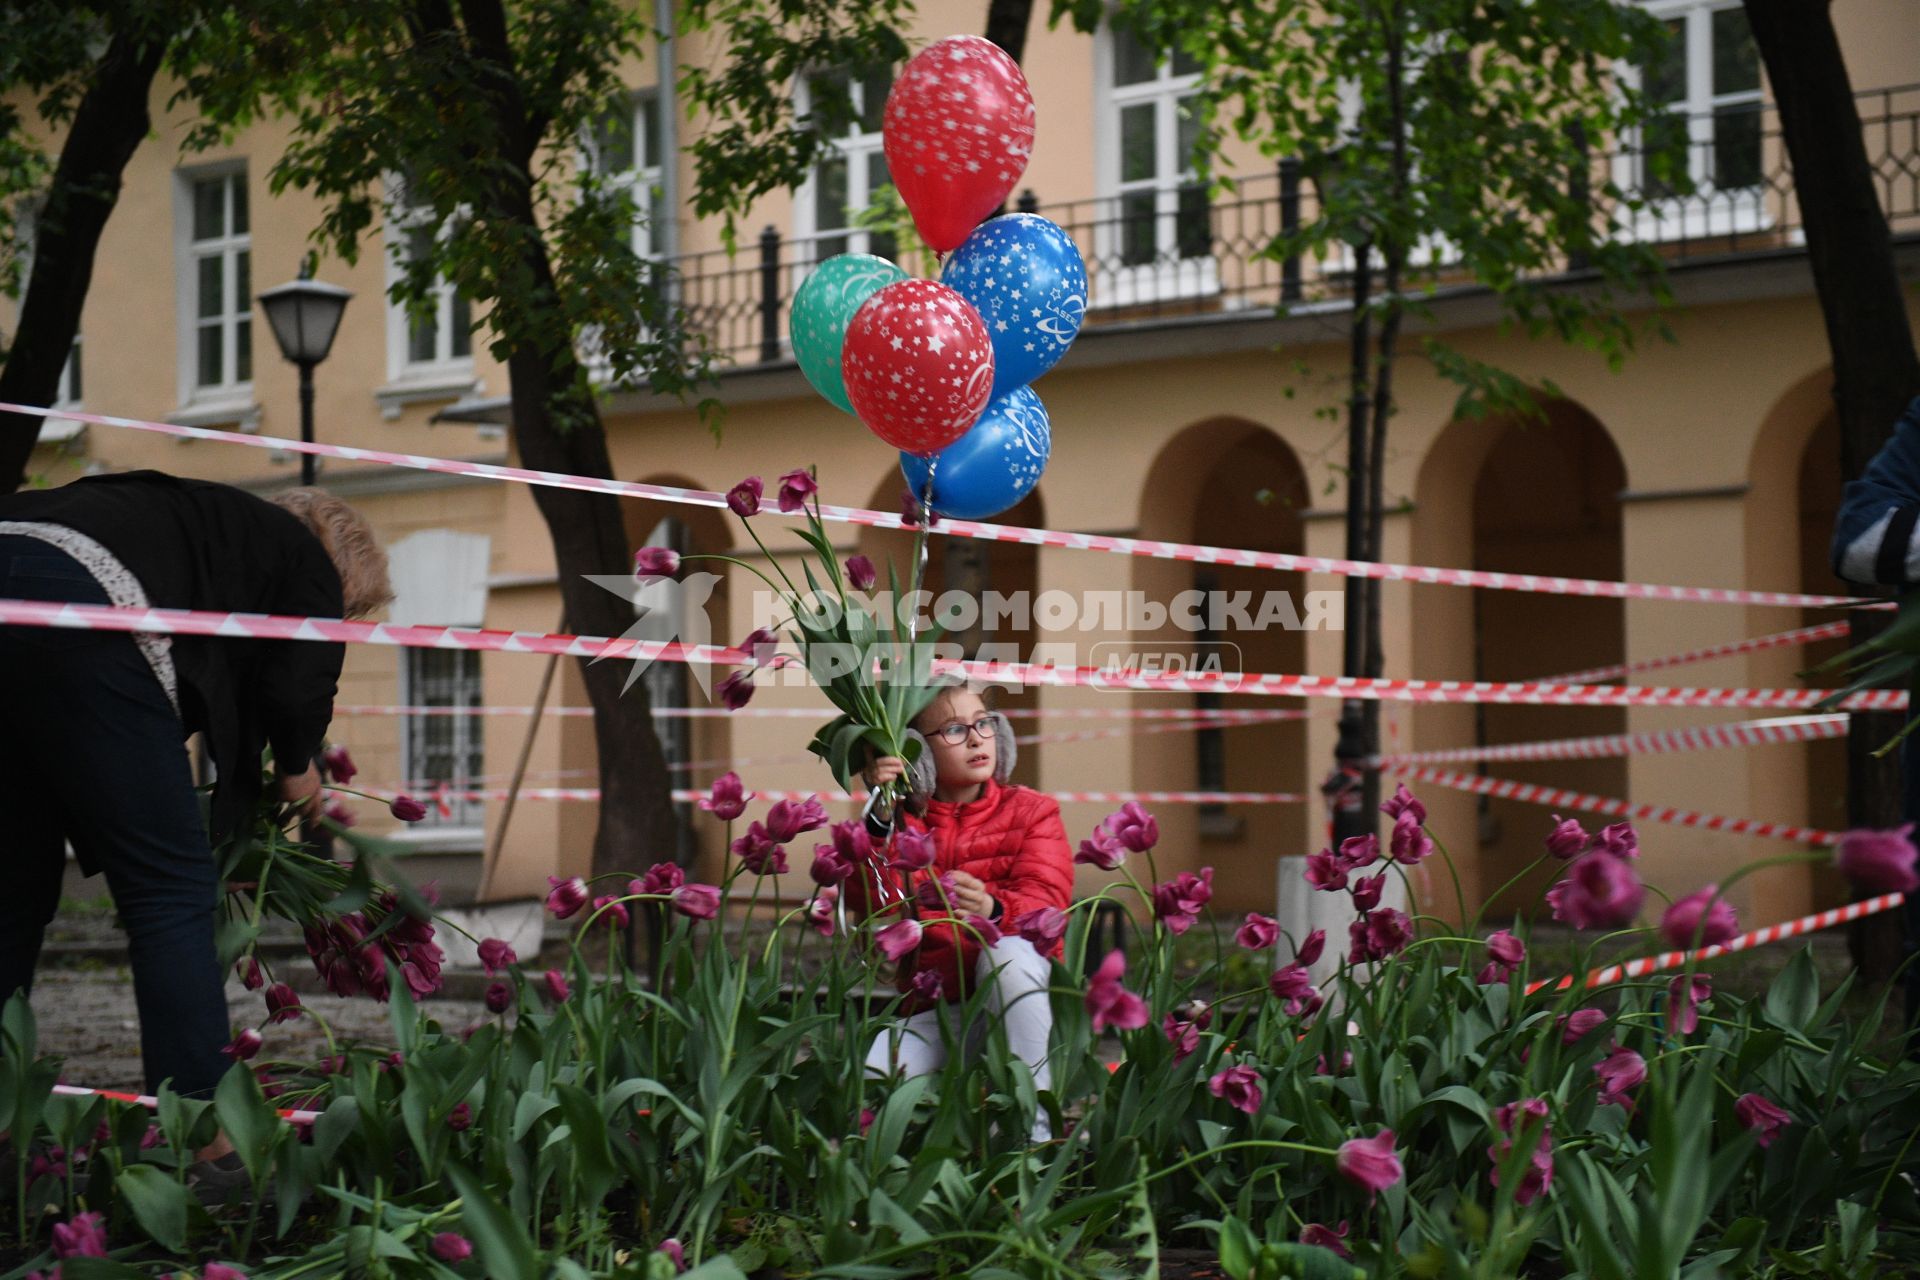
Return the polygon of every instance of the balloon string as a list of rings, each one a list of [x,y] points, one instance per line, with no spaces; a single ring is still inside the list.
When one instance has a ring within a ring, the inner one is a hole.
[[[913,645],[917,636],[918,612],[917,603],[918,595],[924,584],[926,568],[929,556],[928,537],[932,515],[932,502],[935,473],[937,469],[938,453],[929,458],[928,470],[923,493],[920,497],[920,527],[916,542],[916,555],[910,599],[916,602],[916,607],[910,612],[908,636],[909,647]]]

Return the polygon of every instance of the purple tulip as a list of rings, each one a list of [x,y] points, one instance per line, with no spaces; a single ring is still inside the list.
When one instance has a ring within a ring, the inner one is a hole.
[[[1395,1135],[1392,1130],[1384,1129],[1371,1139],[1351,1139],[1336,1149],[1335,1170],[1345,1178],[1368,1191],[1370,1200],[1380,1191],[1400,1181],[1404,1172],[1394,1148]]]
[[[773,838],[760,821],[749,824],[747,832],[733,841],[729,849],[748,871],[755,875],[782,874],[788,870],[784,846]]]
[[[1371,911],[1379,905],[1384,891],[1386,873],[1382,872],[1370,878],[1358,877],[1352,880],[1350,887],[1355,911],[1362,914]]]
[[[1835,865],[1856,887],[1873,893],[1910,892],[1920,887],[1920,873],[1915,870],[1920,857],[1911,839],[1915,824],[1910,822],[1890,830],[1856,829],[1845,833],[1837,843]]]
[[[1423,803],[1408,789],[1403,782],[1396,785],[1395,794],[1379,806],[1381,812],[1397,822],[1402,813],[1411,813],[1415,825],[1423,826],[1427,819],[1427,810]]]
[[[878,932],[874,939],[877,948],[889,962],[897,963],[921,944],[923,928],[917,920],[899,920]]]
[[[940,1002],[944,998],[945,983],[939,971],[929,968],[922,968],[915,972],[909,982],[909,992],[923,1003],[931,1004]]]
[[[263,1045],[263,1038],[256,1029],[248,1028],[243,1030],[231,1041],[221,1049],[221,1053],[233,1061],[246,1061],[255,1057]]]
[[[1209,1090],[1214,1096],[1227,1101],[1229,1105],[1250,1115],[1257,1113],[1264,1099],[1261,1080],[1257,1071],[1250,1066],[1238,1065],[1223,1070],[1209,1079]]]
[[[1579,929],[1612,928],[1624,925],[1636,917],[1646,892],[1628,862],[1602,851],[1594,851],[1583,855],[1573,862],[1566,877],[1547,892],[1547,901],[1552,908],[1554,918]]]
[[[717,913],[721,897],[721,890],[715,886],[700,884],[684,884],[672,890],[671,901],[674,909],[685,916],[695,919],[713,919]]]
[[[1163,1034],[1173,1048],[1173,1061],[1177,1064],[1193,1053],[1198,1047],[1201,1029],[1197,1024],[1177,1017],[1171,1012],[1164,1016],[1162,1023]]]
[[[267,988],[264,994],[269,1023],[277,1023],[297,1019],[304,1011],[298,996],[287,983],[275,983]]]
[[[544,973],[543,981],[548,997],[557,1003],[564,1003],[570,998],[571,992],[570,987],[563,973],[557,969],[550,969]]]
[[[1551,1127],[1542,1123],[1536,1144],[1515,1193],[1515,1202],[1523,1207],[1532,1203],[1551,1186],[1553,1168]],[[1546,1121],[1550,1109],[1544,1099],[1535,1098],[1504,1105],[1496,1110],[1496,1123],[1503,1134],[1512,1135],[1517,1127],[1524,1127],[1532,1120]],[[1502,1138],[1487,1148],[1487,1155],[1494,1165],[1489,1174],[1491,1185],[1499,1187],[1501,1167],[1511,1154],[1515,1143],[1510,1136]]]
[[[1015,932],[1044,954],[1059,943],[1067,928],[1068,918],[1064,911],[1050,906],[1044,906],[1024,912],[1012,922]]]
[[[1290,1017],[1317,1011],[1323,1000],[1304,966],[1296,962],[1282,967],[1270,975],[1269,988],[1275,998],[1284,1002],[1285,1011]]]
[[[1311,931],[1296,949],[1295,962],[1304,966],[1311,966],[1320,958],[1324,950],[1327,935],[1324,929],[1316,929]]]
[[[486,974],[490,976],[499,971],[506,970],[518,963],[518,956],[514,949],[503,940],[496,938],[487,938],[478,944],[478,957]]]
[[[1546,851],[1555,858],[1564,861],[1571,861],[1585,850],[1591,838],[1589,834],[1577,820],[1570,818],[1561,818],[1557,813],[1551,816],[1555,824],[1546,839]]]
[[[877,573],[873,563],[866,555],[853,555],[846,560],[844,566],[849,581],[856,590],[871,591],[877,583]]]
[[[419,801],[405,794],[394,796],[389,805],[389,810],[393,817],[403,822],[414,823],[423,820],[428,812],[426,806]]]
[[[447,1120],[448,1127],[455,1132],[463,1132],[472,1126],[472,1113],[470,1105],[463,1100],[450,1111]]]
[[[669,547],[659,546],[640,547],[635,556],[635,577],[641,580],[656,578],[670,578],[680,570],[681,558],[678,552]]]
[[[1085,1004],[1091,1018],[1093,1033],[1098,1034],[1110,1026],[1122,1030],[1137,1029],[1146,1025],[1150,1015],[1143,1000],[1136,994],[1126,990],[1121,981],[1125,966],[1124,953],[1116,949],[1109,952],[1090,981],[1084,996]]]
[[[1668,998],[1672,1013],[1672,1026],[1677,1035],[1690,1035],[1698,1029],[1698,1006],[1712,998],[1712,982],[1709,976],[1701,974],[1688,975],[1682,974],[1670,980],[1668,987]]]
[[[829,885],[820,888],[808,905],[806,915],[809,925],[823,937],[832,937],[836,930],[836,910],[840,890],[836,887]]]
[[[676,1239],[667,1239],[657,1246],[656,1252],[663,1254],[671,1260],[676,1274],[685,1271],[684,1253],[680,1242]]]
[[[803,510],[808,499],[817,493],[818,487],[814,478],[806,469],[796,469],[779,477],[778,506],[780,511],[789,514]]]
[[[1278,922],[1270,916],[1250,912],[1234,936],[1235,943],[1242,948],[1255,951],[1269,949],[1276,945],[1279,935]]]
[[[1660,929],[1671,946],[1681,949],[1726,943],[1739,933],[1736,914],[1731,904],[1718,896],[1718,884],[1708,884],[1697,892],[1677,900],[1663,913]]]
[[[765,667],[775,662],[780,637],[773,629],[762,627],[751,632],[739,642],[735,648],[749,656],[753,670]]]
[[[1770,1146],[1783,1128],[1792,1122],[1790,1114],[1758,1093],[1750,1092],[1741,1096],[1734,1104],[1734,1112],[1739,1122],[1757,1135],[1758,1145],[1763,1148]]]
[[[1434,842],[1427,834],[1411,809],[1401,811],[1395,820],[1389,846],[1391,858],[1403,865],[1417,865],[1433,853],[1435,848]]]
[[[817,795],[810,795],[802,802],[783,800],[774,804],[767,815],[766,828],[772,839],[779,844],[789,843],[798,835],[827,826],[829,818]]]
[[[809,869],[809,874],[816,884],[824,887],[839,885],[851,876],[855,868],[837,849],[834,844],[816,844],[814,852],[814,857]]]
[[[322,770],[331,781],[338,785],[349,785],[358,771],[347,748],[341,744],[330,745],[322,752],[321,759]]]
[[[1367,867],[1379,860],[1380,848],[1378,837],[1370,833],[1365,835],[1350,837],[1342,841],[1337,851],[1340,862],[1350,870]]]
[[[1116,812],[1108,816],[1103,825],[1126,850],[1133,853],[1146,853],[1157,844],[1159,833],[1156,819],[1137,802],[1128,801]]]
[[[1377,908],[1351,924],[1349,962],[1356,964],[1387,959],[1401,951],[1412,939],[1412,924],[1407,914],[1394,908]]]
[[[495,1014],[503,1013],[514,1004],[514,990],[507,982],[496,981],[487,987],[484,998],[486,1009]]]
[[[894,869],[909,873],[926,869],[933,864],[936,854],[935,840],[931,833],[925,829],[901,828],[894,833],[892,844],[893,857],[886,864]]]
[[[1309,1223],[1304,1226],[1297,1240],[1302,1245],[1327,1249],[1343,1259],[1351,1259],[1352,1255],[1343,1242],[1349,1233],[1349,1220],[1341,1220],[1334,1229],[1320,1223]]]
[[[716,779],[707,795],[698,801],[698,806],[723,821],[731,821],[741,816],[753,794],[744,790],[742,782],[736,772],[730,771]]]
[[[1090,837],[1082,841],[1073,859],[1076,864],[1086,864],[1110,871],[1118,869],[1126,861],[1127,849],[1103,822],[1095,826]]]
[[[551,888],[546,900],[546,909],[558,919],[566,919],[577,913],[588,904],[591,894],[585,882],[581,877],[562,878],[549,875],[548,880]]]
[[[948,911],[953,898],[958,891],[952,873],[942,873],[936,876],[930,875],[921,881],[914,893],[915,901],[922,911],[930,914],[945,915]]]
[[[1152,895],[1156,919],[1176,936],[1184,933],[1195,923],[1212,896],[1213,869],[1205,866],[1197,877],[1192,873],[1181,873],[1172,880],[1155,886]]]
[[[246,1274],[240,1269],[217,1262],[210,1261],[204,1267],[201,1274],[201,1280],[247,1280]]]
[[[755,690],[751,672],[746,670],[735,670],[720,680],[715,687],[715,693],[722,704],[729,710],[739,710],[750,701]]]
[[[1556,1017],[1556,1027],[1562,1029],[1562,1046],[1571,1046],[1607,1021],[1607,1014],[1600,1009],[1584,1008]]]
[[[357,823],[352,808],[337,796],[328,799],[322,809],[322,817],[342,828],[351,828]]]
[[[433,1235],[430,1248],[435,1257],[443,1262],[456,1263],[463,1262],[471,1256],[473,1248],[470,1242],[462,1236],[451,1232],[443,1232]]]
[[[1509,931],[1501,930],[1490,935],[1486,941],[1490,961],[1480,972],[1477,979],[1482,985],[1507,981],[1513,972],[1525,959],[1525,948],[1523,943]]]
[[[54,1225],[52,1229],[52,1251],[55,1258],[62,1259],[79,1257],[104,1258],[108,1257],[106,1232],[102,1213],[89,1211],[76,1215],[67,1222]]]
[[[247,990],[260,990],[264,984],[264,975],[257,957],[251,954],[236,962],[235,972]]]
[[[743,518],[751,517],[759,511],[764,485],[758,476],[748,476],[727,492],[726,499],[727,505],[735,514]]]
[[[629,881],[630,894],[659,896],[668,895],[685,883],[684,871],[676,864],[669,862],[661,862],[653,865],[641,879]]]
[[[619,895],[610,894],[597,897],[592,902],[593,919],[597,923],[609,928],[626,927],[630,924],[630,916],[627,908]]]
[[[902,489],[900,501],[900,513],[905,526],[911,528],[919,526],[925,518],[925,509],[920,496],[909,486]]]
[[[1305,881],[1314,889],[1325,892],[1331,892],[1346,889],[1348,884],[1348,867],[1329,849],[1307,856],[1304,874]]]
[[[1631,1108],[1630,1091],[1644,1083],[1647,1075],[1645,1060],[1637,1053],[1616,1043],[1607,1056],[1593,1068],[1599,1080],[1599,1091],[1596,1097],[1597,1105],[1617,1104]]]
[[[1631,860],[1639,857],[1639,843],[1637,834],[1630,823],[1624,821],[1604,827],[1595,839],[1595,847],[1619,858]]]

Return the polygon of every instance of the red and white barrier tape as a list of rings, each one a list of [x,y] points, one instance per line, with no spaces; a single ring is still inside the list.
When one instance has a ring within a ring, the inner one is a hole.
[[[158,1099],[151,1096],[62,1084],[56,1084],[51,1091],[57,1095],[80,1097],[95,1096],[132,1105],[138,1105],[150,1110],[158,1109]],[[277,1113],[288,1122],[296,1124],[312,1124],[323,1114],[318,1111],[297,1109],[277,1109]]]
[[[1711,814],[1663,806],[1639,804],[1547,786],[1474,776],[1426,766],[1387,764],[1382,771],[1459,790],[1551,806],[1707,830],[1831,846],[1839,842],[1840,833],[1785,824]]]
[[[1830,692],[1822,689],[1745,689],[1484,682],[1200,672],[1145,674],[1086,667],[974,661],[935,661],[934,673],[952,671],[987,682],[1144,691],[1230,693],[1253,696],[1350,698],[1443,703],[1489,702],[1536,705],[1809,708]],[[746,664],[750,655],[730,647],[560,634],[399,625],[301,617],[163,609],[120,609],[106,606],[0,599],[0,625],[14,625],[551,654],[597,658],[630,658],[710,664]],[[1906,709],[1906,690],[1868,690],[1851,696],[1844,705],[1847,709]]]
[[[1483,762],[1506,762],[1606,758],[1628,755],[1679,752],[1725,747],[1784,743],[1841,737],[1848,733],[1849,717],[1843,713],[1773,718],[1676,730],[1623,735],[1607,735],[1473,748],[1444,749],[1382,756],[1378,764],[1386,766]]]
[[[1849,621],[1834,622],[1721,644],[1680,654],[1640,660],[1545,678],[1551,683],[1574,684],[1615,680],[1627,675],[1783,647],[1797,646],[1848,635],[1851,629]]]
[[[1585,978],[1585,985],[1591,988],[1683,966],[1691,959],[1706,960],[1824,929],[1896,907],[1905,902],[1905,894],[1895,892],[1866,899],[1843,906],[1744,933],[1725,943],[1706,946],[1693,951],[1671,951],[1593,970]],[[1549,986],[1563,991],[1572,985],[1573,978],[1567,977],[1554,982],[1544,981],[1528,984],[1529,995]]]
[[[1248,791],[1056,790],[1040,792],[1063,803],[1120,803],[1129,802],[1173,804],[1287,804],[1304,802],[1305,796],[1289,793]],[[759,790],[751,793],[755,798],[769,802],[817,799],[824,803],[850,803],[864,801],[865,796],[842,791],[784,790]],[[532,788],[521,788],[516,794],[519,800],[571,802],[597,802],[602,796],[599,788]],[[449,789],[418,796],[419,800],[442,799],[450,801],[498,801],[507,799],[507,789]],[[692,802],[707,797],[708,791],[679,788],[670,793],[677,802]],[[389,801],[398,793],[369,787],[366,792]]]
[[[1794,607],[1841,607],[1872,602],[1853,597],[1634,583],[1368,562],[1164,541],[1016,527],[985,522],[941,519],[932,530],[950,536],[1201,563],[1563,595]],[[0,402],[0,412],[63,418],[105,426],[312,455],[704,507],[724,507],[724,494],[687,488],[586,477],[514,467],[295,440]],[[818,511],[824,520],[880,528],[910,528],[899,513],[823,504]]]
[[[1313,712],[1293,709],[1145,708],[1129,707],[1083,708],[1001,708],[1000,713],[1012,719],[1067,719],[1184,720],[1232,722],[1259,722],[1308,718]],[[470,707],[366,704],[335,704],[334,716],[430,716],[523,717],[535,714],[535,707],[521,705]],[[718,707],[653,707],[650,714],[658,718],[716,718],[720,719],[791,718],[819,721],[822,711],[812,708],[751,706],[732,711]],[[548,706],[541,714],[590,719],[594,710],[587,706]]]

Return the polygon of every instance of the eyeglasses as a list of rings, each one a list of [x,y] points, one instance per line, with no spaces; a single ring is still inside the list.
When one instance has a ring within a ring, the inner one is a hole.
[[[935,731],[935,735],[948,744],[957,745],[965,741],[970,732],[985,740],[991,740],[995,734],[992,716],[984,716],[970,725],[957,721],[948,724]]]

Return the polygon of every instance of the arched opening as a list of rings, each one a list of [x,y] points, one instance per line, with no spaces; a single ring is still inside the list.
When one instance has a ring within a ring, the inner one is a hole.
[[[1626,483],[1624,462],[1606,429],[1581,406],[1562,399],[1545,406],[1545,420],[1454,421],[1441,432],[1422,466],[1418,483],[1414,545],[1420,562],[1495,571],[1620,580],[1623,564],[1619,495]],[[1422,585],[1413,590],[1415,670],[1428,679],[1535,680],[1620,662],[1624,655],[1624,609],[1622,600]],[[1551,814],[1537,804],[1427,789],[1430,823],[1461,865],[1470,912],[1478,899],[1496,916],[1532,909],[1556,870],[1548,867],[1507,886],[1540,852]],[[1474,704],[1420,707],[1415,734],[1415,750],[1494,745],[1623,732],[1627,713],[1621,708]],[[1628,769],[1623,758],[1455,766],[1457,770],[1625,799]],[[1590,829],[1599,820],[1580,814]]]
[[[964,657],[1004,661],[1029,661],[1037,636],[1032,605],[1038,590],[1038,549],[1032,545],[943,536],[936,533],[926,539],[926,566],[922,586],[930,600],[929,617],[942,609],[941,599],[951,592],[971,598],[972,605],[950,620],[969,624],[955,627],[944,617],[942,641],[958,644]],[[890,563],[904,596],[913,582],[915,533],[909,529],[883,529],[861,526],[855,550],[874,561],[881,591],[886,590]],[[1036,729],[1031,714],[1039,705],[1038,686],[994,689],[987,701],[1001,710],[1026,713],[1011,717],[1017,738],[1032,738]],[[993,521],[1019,527],[1045,527],[1044,497],[1038,488]],[[879,480],[867,504],[875,510],[900,510],[907,486],[896,467]],[[1019,742],[1012,782],[1031,787],[1039,786],[1042,742]]]
[[[1142,494],[1139,525],[1143,538],[1299,554],[1308,493],[1304,470],[1292,449],[1268,428],[1242,418],[1198,422],[1177,433],[1156,456]],[[1202,593],[1182,619],[1173,611],[1158,630],[1132,632],[1128,643],[1140,661],[1258,673],[1304,670],[1305,634],[1292,620],[1306,617],[1303,574],[1246,567],[1139,558],[1133,562],[1132,587],[1145,601],[1171,606],[1185,591]],[[1160,872],[1215,866],[1215,906],[1219,911],[1272,910],[1278,857],[1309,852],[1311,809],[1309,804],[1170,805],[1159,812],[1162,834]],[[1134,785],[1139,788],[1307,793],[1310,789],[1304,720],[1292,718],[1178,731],[1141,732],[1134,743]],[[1128,694],[1127,706],[1270,711],[1297,709],[1300,704],[1257,695]]]

